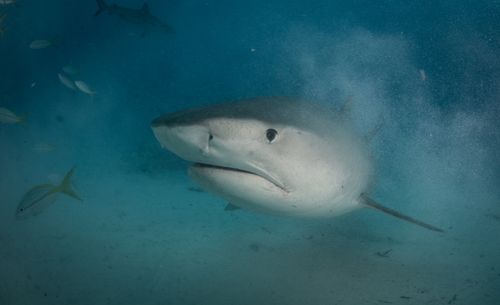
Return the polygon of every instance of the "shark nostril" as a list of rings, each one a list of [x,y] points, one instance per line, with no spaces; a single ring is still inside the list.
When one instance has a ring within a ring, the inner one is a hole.
[[[206,144],[201,150],[202,155],[207,156],[209,154],[210,150],[210,143],[213,138],[213,135],[210,133],[209,132],[208,141],[207,140]]]

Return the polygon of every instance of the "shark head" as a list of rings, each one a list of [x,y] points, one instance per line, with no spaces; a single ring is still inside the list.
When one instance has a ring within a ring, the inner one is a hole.
[[[162,146],[182,158],[193,163],[189,169],[189,175],[205,189],[222,197],[232,204],[241,208],[275,214],[299,216],[335,216],[359,207],[359,197],[369,187],[371,175],[371,163],[362,139],[353,132],[342,118],[326,106],[287,98],[267,97],[240,101],[184,111],[165,115],[153,120],[152,126],[155,136]]]

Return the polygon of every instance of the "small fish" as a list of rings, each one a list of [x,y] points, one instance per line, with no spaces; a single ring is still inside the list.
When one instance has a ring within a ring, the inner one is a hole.
[[[426,70],[421,69],[419,70],[420,76],[422,81],[426,81],[427,79],[427,75],[425,71]]]
[[[52,46],[53,46],[53,43],[51,41],[47,40],[35,40],[31,42],[29,46],[30,48],[35,50],[42,49]]]
[[[67,65],[62,68],[63,72],[64,72],[69,75],[74,75],[78,74],[78,69],[77,69],[74,67],[70,65]]]
[[[59,73],[58,72],[58,77],[61,83],[66,87],[72,90],[76,90],[75,84],[74,84],[72,80],[69,79],[66,75]]]
[[[32,82],[30,86],[32,88],[34,88],[35,87],[37,83],[36,82]]]
[[[84,93],[91,96],[92,97],[96,94],[85,82],[78,80],[74,82],[77,88]]]
[[[43,153],[47,153],[55,150],[56,148],[56,147],[50,144],[44,143],[36,143],[33,148],[35,151]]]
[[[74,166],[65,176],[59,185],[49,184],[43,184],[35,186],[26,193],[19,204],[16,210],[16,219],[24,219],[29,217],[38,215],[42,212],[49,206],[56,201],[59,194],[62,193],[80,201],[82,201],[81,199],[72,188],[71,183],[71,179],[74,173]]]
[[[21,123],[25,122],[25,118],[17,115],[8,109],[6,108],[0,108],[0,123],[8,124],[12,124]]]
[[[7,5],[14,4],[18,1],[16,0],[0,0],[0,5]]]

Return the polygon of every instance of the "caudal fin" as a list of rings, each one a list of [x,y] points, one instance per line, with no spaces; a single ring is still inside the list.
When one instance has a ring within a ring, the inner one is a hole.
[[[416,219],[384,206],[378,203],[369,197],[365,194],[361,194],[360,198],[365,205],[383,212],[390,215],[417,225],[433,231],[440,232],[444,232],[443,230],[432,225],[428,224]]]
[[[104,11],[108,9],[109,6],[106,4],[104,0],[95,0],[97,1],[98,9],[95,14],[95,16],[97,16]]]
[[[75,167],[73,167],[65,176],[63,180],[59,186],[59,192],[63,193],[77,200],[82,201],[82,200],[73,189],[71,183],[71,179],[74,173]]]

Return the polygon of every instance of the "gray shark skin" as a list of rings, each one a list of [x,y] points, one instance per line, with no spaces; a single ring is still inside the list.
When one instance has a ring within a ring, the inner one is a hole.
[[[114,4],[109,5],[103,0],[97,0],[98,8],[94,16],[98,16],[103,12],[113,15],[117,15],[121,19],[127,22],[138,25],[143,26],[153,26],[158,28],[167,33],[173,32],[173,28],[169,25],[163,22],[154,16],[150,13],[149,6],[145,2],[141,9],[136,9],[124,7]]]
[[[372,160],[365,138],[357,134],[343,114],[325,105],[284,97],[261,97],[182,111],[162,116],[152,121],[151,125],[155,136],[163,148],[192,163],[188,171],[190,176],[206,190],[220,196],[230,203],[229,211],[239,208],[278,215],[305,217],[333,217],[364,207],[370,207],[409,222],[434,231],[442,232],[442,230],[377,203],[368,196],[374,175]]]

